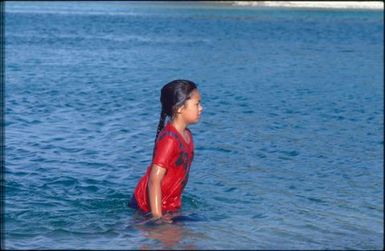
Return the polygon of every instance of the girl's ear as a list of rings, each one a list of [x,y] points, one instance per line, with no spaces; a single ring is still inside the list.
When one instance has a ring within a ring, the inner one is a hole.
[[[177,113],[181,113],[184,108],[184,105],[183,105],[177,109]]]

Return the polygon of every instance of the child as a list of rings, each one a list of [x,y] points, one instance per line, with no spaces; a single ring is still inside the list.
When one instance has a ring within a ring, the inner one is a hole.
[[[161,90],[161,95],[160,99],[162,108],[157,132],[151,165],[147,169],[145,175],[139,180],[130,203],[130,207],[138,208],[144,212],[151,212],[152,216],[151,220],[170,223],[173,221],[164,213],[173,212],[181,208],[181,200],[182,192],[188,180],[189,172],[194,153],[194,148],[192,135],[187,126],[198,122],[203,109],[200,102],[200,93],[197,88],[196,84],[188,80],[174,80],[165,85]],[[165,121],[168,116],[169,120],[165,126]]]

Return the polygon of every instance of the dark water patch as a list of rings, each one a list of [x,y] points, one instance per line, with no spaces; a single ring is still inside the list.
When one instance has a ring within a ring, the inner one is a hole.
[[[299,152],[297,151],[287,151],[289,152],[285,151],[282,151],[280,152],[288,155],[291,156],[298,156],[299,154]]]
[[[253,214],[252,219],[262,219],[267,217],[267,215],[262,213],[259,213],[254,215]]]
[[[227,192],[231,192],[236,190],[238,188],[232,187],[229,188],[224,191]]]
[[[50,186],[68,187],[77,185],[79,184],[79,180],[75,178],[69,176],[65,176],[63,177],[58,177],[54,179],[53,180],[53,181],[45,183],[44,185],[49,187]]]

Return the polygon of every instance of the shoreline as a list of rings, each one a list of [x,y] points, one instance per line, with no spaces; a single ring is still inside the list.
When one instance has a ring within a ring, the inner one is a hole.
[[[221,3],[231,5],[237,7],[267,8],[294,8],[329,9],[345,9],[378,10],[384,10],[384,3],[381,1],[345,1],[347,2],[341,1],[220,1]]]

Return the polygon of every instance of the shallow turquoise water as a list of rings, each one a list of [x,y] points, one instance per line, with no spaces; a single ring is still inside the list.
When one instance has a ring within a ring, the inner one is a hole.
[[[383,249],[383,130],[384,126],[383,67],[383,11],[348,11],[268,9],[249,9],[200,4],[188,5],[121,2],[111,3],[98,2],[72,3],[6,2],[5,131],[5,244],[6,248],[117,249],[167,248],[176,249]],[[195,157],[183,199],[183,220],[171,225],[157,226],[140,225],[143,217],[126,206],[136,184],[150,161],[159,113],[159,92],[162,85],[175,78],[191,79],[198,84],[202,94],[204,110],[201,123],[191,126],[196,147]]]

